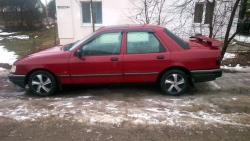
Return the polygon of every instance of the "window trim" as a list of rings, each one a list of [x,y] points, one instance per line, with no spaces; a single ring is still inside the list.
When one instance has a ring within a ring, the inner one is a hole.
[[[145,30],[146,29],[142,30],[136,30],[130,29],[132,30],[126,30],[126,54],[128,55],[132,54],[130,55],[137,54],[147,54],[158,53],[162,53],[167,52],[167,50],[163,44],[158,38],[157,35],[156,35],[154,30],[149,30],[151,29]],[[128,33],[131,32],[146,32],[150,34],[153,34],[154,36],[161,45],[163,47],[164,51],[160,52],[151,52],[137,53],[128,53],[127,47],[128,39]]]

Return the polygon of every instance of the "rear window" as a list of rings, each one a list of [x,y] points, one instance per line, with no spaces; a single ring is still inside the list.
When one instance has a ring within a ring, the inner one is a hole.
[[[169,36],[176,42],[184,49],[189,49],[189,47],[188,43],[187,43],[180,38],[176,35],[170,31],[168,29],[164,28],[164,32]]]

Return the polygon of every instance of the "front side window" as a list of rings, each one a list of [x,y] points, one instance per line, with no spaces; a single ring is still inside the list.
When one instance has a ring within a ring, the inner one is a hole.
[[[145,32],[128,32],[127,35],[127,53],[130,54],[144,53],[148,53],[165,52],[166,51],[162,44],[159,41],[155,36],[153,33]]]
[[[98,36],[92,40],[88,43],[82,46],[82,55],[85,56],[103,55],[109,55],[120,54],[121,46],[122,36],[122,32],[114,32],[110,33],[105,33]]]
[[[102,22],[102,2],[92,2],[93,6],[93,17],[94,21],[91,21],[91,9],[90,2],[82,2],[82,22],[85,23],[91,23],[93,22],[97,24],[101,24]]]

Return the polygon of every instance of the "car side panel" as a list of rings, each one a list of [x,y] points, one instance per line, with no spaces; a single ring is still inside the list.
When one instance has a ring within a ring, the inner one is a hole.
[[[202,70],[213,69],[217,69],[221,67],[218,65],[216,65],[216,59],[220,57],[217,56],[220,56],[220,52],[216,50],[195,50],[189,49],[191,50],[187,50],[179,52],[171,52],[171,60],[169,65],[172,66],[181,66],[186,68],[189,70]]]
[[[122,61],[123,57],[119,53],[119,55],[96,56],[84,56],[80,58],[76,57],[77,56],[72,55],[70,61],[70,75],[73,82],[73,83],[77,84],[82,83],[80,84],[84,84],[97,83],[95,84],[102,83],[119,83],[123,82],[123,74],[122,69],[123,71],[123,65]],[[111,58],[117,58],[117,61],[111,61]]]
[[[124,48],[124,81],[125,83],[132,82],[156,82],[157,79],[159,75],[164,69],[168,67],[170,60],[170,52],[168,49],[159,37],[157,33],[154,34],[162,44],[166,50],[166,52],[153,53],[133,54],[127,54],[126,51],[127,46],[125,41]],[[127,40],[127,36],[125,36],[126,41]]]
[[[53,56],[49,55],[44,56],[40,57],[35,57],[31,59],[33,60],[26,60],[23,64],[22,62],[24,61],[19,62],[15,75],[26,75],[34,70],[43,69],[41,70],[46,70],[50,72],[59,78],[62,84],[71,84],[72,82],[69,76],[69,66],[68,68],[69,57],[71,53],[72,52],[58,52],[58,54],[53,54]]]

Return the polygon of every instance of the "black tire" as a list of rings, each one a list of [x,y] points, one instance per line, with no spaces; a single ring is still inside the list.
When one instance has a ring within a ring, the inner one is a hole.
[[[188,87],[188,81],[186,73],[180,70],[174,69],[172,70],[170,70],[164,73],[161,79],[160,84],[161,89],[163,93],[168,95],[177,96],[186,92]]]
[[[49,72],[40,70],[41,71],[36,71],[34,72],[30,75],[28,83],[30,91],[34,94],[40,96],[49,96],[53,94],[54,94],[57,89],[57,86],[56,81],[53,75],[50,73]]]

